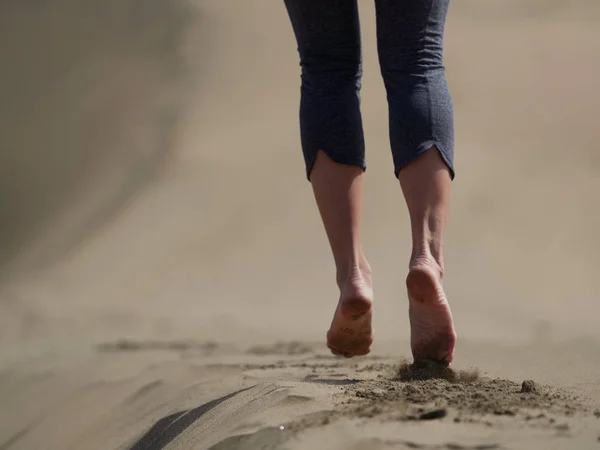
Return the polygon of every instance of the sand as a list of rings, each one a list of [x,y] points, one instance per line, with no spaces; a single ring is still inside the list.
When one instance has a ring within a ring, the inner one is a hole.
[[[375,343],[370,356],[348,360],[330,355],[323,342],[337,299],[331,256],[304,171],[298,133],[299,70],[295,43],[282,2],[223,0],[160,1],[110,0],[84,5],[74,0],[57,0],[45,5],[12,1],[0,3],[0,203],[0,450],[182,449],[600,449],[600,340],[597,293],[600,172],[597,75],[600,50],[600,4],[592,0],[454,0],[448,20],[446,66],[456,110],[457,159],[447,237],[445,286],[453,308],[459,340],[452,372],[411,371],[405,278],[410,250],[409,222],[392,169],[387,130],[387,108],[376,56],[373,3],[361,0],[365,63],[363,109],[368,151],[364,228],[365,249],[375,272]]]

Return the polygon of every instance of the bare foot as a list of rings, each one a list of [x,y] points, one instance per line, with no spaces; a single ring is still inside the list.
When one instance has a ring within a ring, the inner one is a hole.
[[[370,274],[361,274],[351,278],[340,287],[341,293],[331,326],[327,334],[327,345],[333,354],[349,357],[368,354],[373,340],[372,317],[372,291]]]
[[[427,260],[417,260],[412,263],[406,282],[409,300],[409,314],[411,329],[411,346],[414,360],[429,359],[434,360],[448,365],[452,362],[456,338],[451,311],[441,283],[441,271],[438,265]]]

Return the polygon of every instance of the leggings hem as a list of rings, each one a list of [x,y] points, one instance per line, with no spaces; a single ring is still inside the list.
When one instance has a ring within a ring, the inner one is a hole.
[[[411,157],[400,162],[395,164],[394,170],[394,174],[397,179],[401,170],[401,169],[434,147],[436,148],[442,159],[448,168],[450,173],[450,177],[453,182],[455,175],[455,171],[453,165],[453,163],[447,155],[446,150],[440,141],[436,140],[428,140],[418,145],[415,152],[411,156]]]
[[[364,160],[359,160],[349,159],[346,157],[344,157],[321,148],[316,151],[310,160],[306,165],[306,178],[310,183],[310,176],[315,163],[318,152],[321,151],[335,163],[340,164],[359,167],[365,172],[366,170],[366,164]]]

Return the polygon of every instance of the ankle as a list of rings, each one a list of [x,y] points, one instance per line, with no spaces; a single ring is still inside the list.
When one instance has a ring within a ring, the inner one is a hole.
[[[360,257],[354,258],[346,264],[338,264],[336,275],[336,280],[338,287],[342,288],[342,286],[348,283],[371,283],[372,269],[363,254]]]
[[[431,269],[438,273],[441,280],[443,278],[444,270],[444,265],[441,251],[434,251],[428,246],[419,246],[413,250],[410,260],[409,269],[420,267],[426,267]]]

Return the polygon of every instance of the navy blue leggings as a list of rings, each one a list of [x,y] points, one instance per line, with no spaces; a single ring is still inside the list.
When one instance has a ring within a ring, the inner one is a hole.
[[[448,90],[443,63],[443,45],[444,29],[449,0],[375,0],[377,23],[377,42],[380,67],[386,90],[389,112],[390,141],[396,175],[407,164],[434,146],[438,149],[453,178],[454,132],[452,99]],[[360,107],[362,64],[361,36],[357,0],[284,0],[296,38],[302,71],[300,117],[301,140],[308,179],[318,150],[322,150],[335,162],[366,168],[364,135]]]

